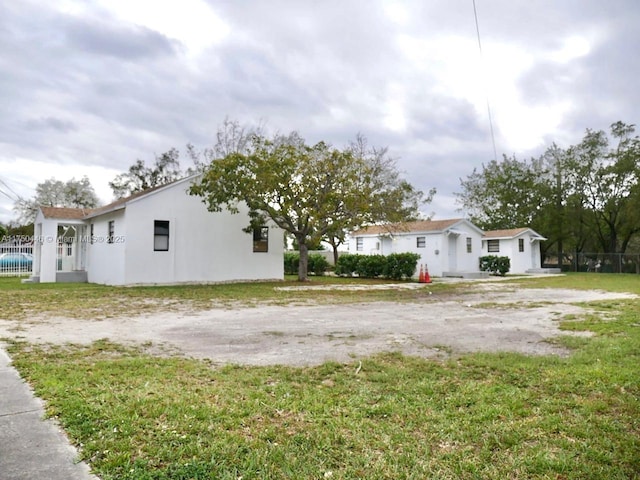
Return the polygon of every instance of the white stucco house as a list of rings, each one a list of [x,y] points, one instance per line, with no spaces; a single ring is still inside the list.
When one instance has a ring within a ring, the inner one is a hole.
[[[509,256],[511,263],[510,273],[523,273],[540,267],[540,242],[546,239],[529,228],[485,232],[466,219],[455,219],[417,221],[400,224],[370,226],[351,233],[348,246],[348,253],[369,255],[378,254],[387,255],[392,253],[411,252],[421,255],[417,265],[426,265],[431,276],[481,276],[479,269],[479,257],[487,255]]]
[[[160,187],[141,192],[96,209],[84,209],[40,207],[34,224],[34,260],[32,282],[87,282],[112,285],[133,285],[225,282],[230,281],[283,279],[283,231],[274,225],[268,224],[247,233],[242,230],[250,224],[246,207],[237,215],[227,211],[209,212],[200,197],[191,196],[186,192],[196,177],[192,176]]]
[[[431,276],[445,276],[459,272],[477,272],[483,234],[483,231],[467,220],[459,219],[417,221],[401,224],[370,226],[352,233],[349,242],[349,253],[360,254],[378,254],[387,255],[393,253],[410,252],[420,254],[419,265],[426,265]]]
[[[528,273],[541,268],[541,242],[547,239],[528,227],[515,229],[485,231],[482,243],[482,256],[488,255],[505,256],[510,257],[510,273],[519,274]]]

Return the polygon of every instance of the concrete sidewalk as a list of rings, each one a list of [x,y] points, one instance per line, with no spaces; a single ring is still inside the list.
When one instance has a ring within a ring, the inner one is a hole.
[[[84,462],[76,463],[77,451],[70,444],[61,429],[52,420],[43,420],[44,411],[42,401],[35,397],[30,387],[21,379],[16,370],[10,365],[11,361],[0,343],[0,479],[5,480],[97,480],[96,476],[90,474],[89,468]]]

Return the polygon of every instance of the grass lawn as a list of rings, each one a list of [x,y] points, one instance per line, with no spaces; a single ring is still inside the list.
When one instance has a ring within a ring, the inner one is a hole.
[[[235,283],[212,285],[117,287],[93,284],[56,283],[24,284],[17,278],[0,278],[0,303],[3,307],[0,313],[0,319],[21,319],[41,315],[62,316],[87,319],[99,319],[111,316],[131,315],[182,310],[200,310],[223,306],[228,307],[238,304],[244,306],[300,304],[330,304],[350,302],[389,301],[413,301],[428,297],[429,293],[442,294],[454,292],[461,286],[449,284],[433,284],[419,291],[394,289],[384,290],[347,291],[331,290],[312,291],[306,290],[286,291],[277,287],[300,286],[293,276],[287,276],[284,282]],[[407,283],[384,280],[361,280],[353,278],[328,277],[313,277],[304,285],[347,284],[353,283],[378,284]]]
[[[565,319],[563,329],[595,331],[592,338],[567,337],[557,340],[575,349],[570,358],[532,357],[514,354],[471,354],[440,362],[386,354],[351,364],[329,363],[313,368],[229,366],[213,370],[206,362],[182,358],[160,358],[104,341],[89,346],[41,347],[16,342],[9,345],[14,364],[47,403],[48,414],[57,417],[97,475],[104,479],[359,479],[476,479],[627,479],[640,476],[640,300],[592,303],[592,307],[608,314]],[[180,286],[146,290],[90,286],[34,288],[24,310],[45,313],[58,309],[37,304],[56,297],[72,312],[88,291],[97,306],[101,296],[138,299],[155,298],[210,302],[217,294],[232,302],[252,299],[291,302],[298,296],[310,295],[308,300],[349,301],[336,293],[275,293],[272,284],[206,287],[194,294]],[[522,287],[594,288],[640,294],[640,276],[580,274],[536,280],[512,280]],[[373,295],[367,300],[386,299],[375,295],[397,295],[397,300],[411,300],[416,291]],[[22,289],[16,286],[0,291],[2,296]]]

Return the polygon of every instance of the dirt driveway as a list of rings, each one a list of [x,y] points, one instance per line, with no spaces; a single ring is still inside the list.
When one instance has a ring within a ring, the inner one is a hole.
[[[472,293],[414,303],[395,303],[385,302],[337,305],[297,306],[273,306],[227,309],[106,319],[93,321],[61,318],[40,319],[32,322],[17,322],[0,320],[0,337],[21,338],[31,342],[56,343],[86,343],[105,338],[121,343],[152,344],[193,357],[210,359],[213,363],[313,365],[330,360],[344,362],[382,351],[401,351],[406,354],[433,358],[455,353],[478,351],[510,351],[531,354],[567,354],[547,340],[564,333],[558,329],[558,320],[568,314],[584,314],[586,310],[575,303],[620,298],[636,298],[632,295],[589,291],[546,289],[523,289],[491,282],[474,284]]]

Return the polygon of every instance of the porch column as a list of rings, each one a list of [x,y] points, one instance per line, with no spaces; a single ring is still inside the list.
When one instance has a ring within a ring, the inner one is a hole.
[[[45,220],[42,224],[40,239],[37,239],[41,242],[40,253],[40,258],[39,262],[40,266],[40,282],[43,283],[56,281],[57,260],[57,233],[58,225],[56,221],[49,221]]]

